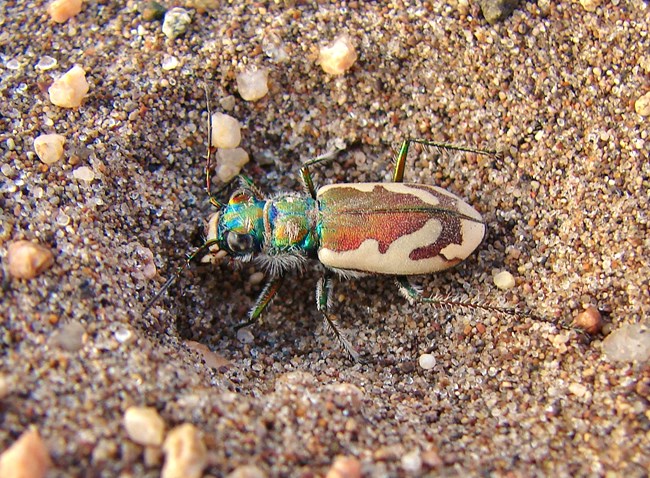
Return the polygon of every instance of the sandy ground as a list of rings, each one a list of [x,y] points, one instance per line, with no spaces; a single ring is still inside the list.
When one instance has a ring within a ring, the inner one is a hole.
[[[525,2],[504,22],[490,27],[473,4],[372,5],[222,5],[205,13],[192,10],[192,22],[184,36],[168,41],[158,21],[145,21],[134,2],[87,2],[78,16],[62,25],[49,21],[44,1],[0,3],[0,150],[2,155],[0,255],[17,239],[35,240],[52,250],[56,263],[32,281],[5,277],[0,308],[0,451],[8,448],[31,424],[37,427],[54,462],[48,476],[159,476],[162,458],[156,447],[146,450],[128,438],[121,422],[125,409],[136,404],[156,407],[168,428],[190,421],[202,432],[208,451],[207,476],[224,476],[249,464],[268,476],[324,476],[338,455],[356,457],[365,476],[465,475],[646,476],[650,462],[650,371],[645,363],[609,362],[601,351],[602,335],[588,336],[566,327],[586,305],[595,305],[603,315],[606,334],[626,323],[643,322],[650,312],[648,296],[648,119],[635,112],[634,102],[649,90],[650,48],[647,1],[609,2],[589,13],[579,2]],[[406,180],[444,186],[472,203],[485,217],[490,229],[482,246],[459,268],[419,280],[427,292],[530,310],[540,319],[503,317],[489,313],[409,305],[388,277],[336,281],[333,309],[366,363],[352,363],[321,326],[312,291],[321,271],[317,264],[287,278],[285,286],[260,323],[238,338],[235,330],[261,289],[256,267],[192,266],[145,317],[143,306],[201,239],[204,221],[213,209],[206,198],[203,173],[207,118],[203,83],[208,82],[214,110],[234,102],[230,113],[244,124],[242,145],[252,157],[244,170],[266,194],[301,188],[296,172],[302,161],[345,145],[334,164],[316,168],[316,183],[389,181],[394,150],[407,135],[504,151],[503,162],[470,154],[439,154],[413,149]],[[85,68],[91,91],[79,109],[63,109],[49,103],[47,86],[76,63]],[[345,75],[332,78],[316,64],[319,48],[344,32],[352,37],[359,59]],[[248,65],[269,69],[270,93],[255,103],[239,98],[234,76]],[[54,131],[66,136],[65,158],[45,167],[33,153],[33,138]],[[500,269],[512,272],[517,286],[504,292],[493,285],[492,274]],[[92,183],[76,179],[72,172],[86,165],[96,174]],[[417,363],[422,352],[434,354],[435,367],[425,371]],[[59,61],[53,70],[35,68],[46,55]],[[146,278],[148,253],[153,254],[157,275]],[[179,61],[175,70],[164,70],[172,55]]]

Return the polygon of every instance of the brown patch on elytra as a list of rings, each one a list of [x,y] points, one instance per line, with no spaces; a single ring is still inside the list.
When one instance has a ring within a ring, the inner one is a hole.
[[[434,205],[413,194],[390,191],[381,185],[374,186],[371,191],[363,191],[353,186],[332,188],[324,192],[319,198],[321,213],[321,246],[335,252],[343,252],[357,250],[363,242],[370,239],[377,241],[379,253],[385,254],[394,241],[417,232],[430,220],[438,220],[441,225],[441,233],[436,237],[431,237],[431,243],[410,251],[409,258],[415,261],[428,259],[441,255],[441,251],[450,244],[462,244],[462,235],[461,220],[467,217],[457,211],[456,198],[441,193],[435,189],[426,185],[408,184],[408,188],[421,190],[435,197],[440,204]]]

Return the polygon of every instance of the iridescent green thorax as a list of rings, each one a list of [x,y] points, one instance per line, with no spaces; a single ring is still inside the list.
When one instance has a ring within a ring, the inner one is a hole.
[[[296,252],[302,255],[314,255],[318,247],[319,242],[316,228],[318,212],[316,201],[311,198],[287,195],[266,202],[264,214],[264,225],[268,240],[268,253],[272,255],[282,252]]]
[[[218,232],[219,248],[230,255],[242,257],[260,253],[270,257],[282,255],[315,256],[319,243],[317,229],[318,208],[315,199],[294,195],[287,195],[267,200],[257,199],[251,194],[235,194],[221,210],[218,220]]]

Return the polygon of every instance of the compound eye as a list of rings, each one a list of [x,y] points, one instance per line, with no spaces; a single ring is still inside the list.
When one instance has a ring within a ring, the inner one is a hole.
[[[245,252],[253,252],[253,246],[254,242],[252,236],[248,234],[240,234],[231,231],[227,233],[226,240],[227,244],[231,251],[244,253]]]

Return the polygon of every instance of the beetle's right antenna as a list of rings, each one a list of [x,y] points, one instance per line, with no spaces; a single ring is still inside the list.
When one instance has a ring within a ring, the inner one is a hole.
[[[149,301],[146,305],[142,315],[147,314],[151,308],[178,278],[189,266],[193,261],[211,247],[219,242],[217,238],[207,241],[192,253],[187,256],[185,261],[165,283],[160,289]]]
[[[220,201],[216,199],[216,195],[213,195],[211,191],[211,177],[210,173],[211,169],[212,147],[212,116],[207,83],[204,83],[204,88],[206,97],[206,101],[208,116],[208,140],[206,160],[206,189],[210,201],[215,207],[220,208],[224,206]]]

